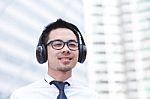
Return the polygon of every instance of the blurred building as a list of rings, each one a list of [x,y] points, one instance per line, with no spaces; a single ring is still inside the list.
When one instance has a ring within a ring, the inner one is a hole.
[[[92,0],[88,1],[84,0],[85,14],[85,20],[86,32],[88,36],[88,39],[90,43],[89,47],[89,51],[88,66],[88,70],[90,86],[96,90],[100,95],[101,99],[150,99],[150,0]]]

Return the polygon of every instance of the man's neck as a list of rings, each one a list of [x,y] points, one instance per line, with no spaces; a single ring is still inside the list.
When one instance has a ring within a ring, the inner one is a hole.
[[[68,79],[72,76],[72,71],[64,72],[58,71],[54,71],[48,70],[48,75],[55,79],[55,80],[60,81],[64,81]]]

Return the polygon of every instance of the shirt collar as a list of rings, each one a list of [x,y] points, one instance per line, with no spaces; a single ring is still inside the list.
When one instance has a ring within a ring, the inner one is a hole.
[[[49,83],[55,79],[53,78],[52,77],[47,74],[49,73],[46,73],[44,80]]]
[[[44,78],[47,83],[49,83],[54,80],[56,79],[52,78],[49,74],[48,76],[48,73],[46,73],[45,78]],[[66,82],[68,82],[70,84],[74,83],[73,82],[73,78],[71,76],[70,78],[66,80]],[[65,82],[65,81],[64,81],[64,82]]]

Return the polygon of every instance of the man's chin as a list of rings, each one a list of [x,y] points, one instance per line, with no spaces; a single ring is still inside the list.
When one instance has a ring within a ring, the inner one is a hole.
[[[62,67],[58,68],[58,70],[63,72],[67,72],[72,70],[72,68],[67,67],[66,69],[66,65],[65,67]]]

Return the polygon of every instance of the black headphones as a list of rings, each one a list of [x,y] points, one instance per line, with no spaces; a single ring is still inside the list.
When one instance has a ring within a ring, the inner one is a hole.
[[[86,57],[87,49],[82,35],[81,34],[81,33],[77,27],[71,23],[65,21],[61,19],[57,19],[57,21],[50,24],[46,26],[41,35],[39,39],[39,41],[36,48],[36,55],[37,61],[41,64],[45,63],[47,60],[47,51],[45,39],[48,37],[50,31],[54,29],[61,28],[67,28],[73,31],[74,33],[77,37],[77,39],[79,43],[79,55],[78,62],[83,63],[85,61]]]

